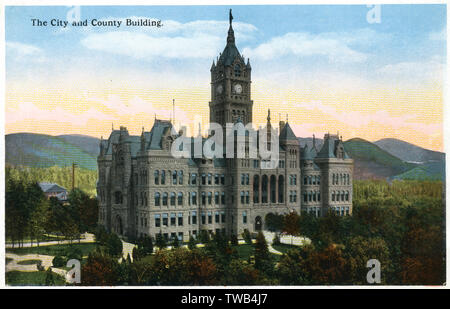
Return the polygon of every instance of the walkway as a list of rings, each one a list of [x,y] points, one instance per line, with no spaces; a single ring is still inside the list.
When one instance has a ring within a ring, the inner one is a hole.
[[[95,237],[93,234],[89,233],[85,233],[81,235],[81,239],[72,240],[72,241],[68,240],[54,241],[41,242],[39,243],[39,247],[43,246],[47,246],[65,244],[87,243],[91,243],[95,242]],[[21,244],[21,247],[38,247],[38,244],[35,242],[29,242]],[[17,244],[13,247],[13,245],[9,243],[5,245],[5,248],[19,248]]]

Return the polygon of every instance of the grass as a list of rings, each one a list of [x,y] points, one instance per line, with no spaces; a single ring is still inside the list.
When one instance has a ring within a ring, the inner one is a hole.
[[[299,246],[287,244],[276,244],[271,246],[278,251],[284,254],[285,253],[289,250],[294,249],[298,249],[299,247]]]
[[[30,259],[32,260],[25,260],[17,262],[17,264],[22,265],[31,265],[36,264],[41,260],[34,259]]]
[[[83,243],[79,244],[75,243],[73,244],[68,244],[54,245],[37,247],[15,248],[6,248],[6,252],[9,252],[17,254],[38,254],[55,256],[58,255],[64,255],[67,250],[72,246],[78,248],[82,251],[83,256],[85,256],[96,249],[97,245],[96,243]]]
[[[20,286],[45,286],[46,272],[40,271],[42,272],[28,272],[12,271],[6,273],[5,278],[7,285]],[[54,273],[55,285],[61,286],[66,284],[64,278]]]

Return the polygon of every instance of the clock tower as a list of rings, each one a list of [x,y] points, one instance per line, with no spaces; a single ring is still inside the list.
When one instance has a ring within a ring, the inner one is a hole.
[[[215,122],[225,127],[225,123],[234,123],[239,120],[245,125],[252,122],[252,110],[253,102],[251,99],[251,68],[249,60],[245,61],[244,57],[240,53],[235,44],[234,31],[232,27],[232,21],[233,17],[230,8],[229,19],[229,27],[227,39],[227,45],[216,61],[213,62],[211,69],[211,100],[209,104],[210,108],[210,122]]]

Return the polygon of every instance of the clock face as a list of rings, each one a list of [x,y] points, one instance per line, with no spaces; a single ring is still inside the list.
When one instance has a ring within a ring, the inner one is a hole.
[[[240,84],[236,84],[234,87],[235,92],[238,94],[240,94],[242,91],[242,86]]]
[[[222,85],[218,85],[216,89],[217,93],[220,94],[222,93],[223,89]]]

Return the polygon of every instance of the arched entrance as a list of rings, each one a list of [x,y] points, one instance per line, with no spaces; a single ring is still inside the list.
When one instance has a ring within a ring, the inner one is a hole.
[[[262,220],[260,216],[257,216],[255,219],[255,231],[261,231],[262,229]]]
[[[118,214],[116,217],[115,227],[116,227],[115,229],[117,234],[122,235],[123,233],[123,226],[121,217]]]

